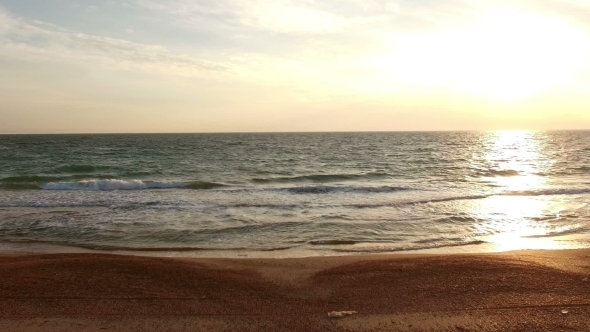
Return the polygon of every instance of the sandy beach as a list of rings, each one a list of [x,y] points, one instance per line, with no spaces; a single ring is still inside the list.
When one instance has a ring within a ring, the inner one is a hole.
[[[272,259],[211,259],[171,258],[94,254],[6,255],[0,257],[0,331],[590,331],[590,250],[565,250],[561,251],[525,251],[491,254],[453,255],[385,255]],[[330,311],[354,311],[358,313],[342,318],[328,318]]]

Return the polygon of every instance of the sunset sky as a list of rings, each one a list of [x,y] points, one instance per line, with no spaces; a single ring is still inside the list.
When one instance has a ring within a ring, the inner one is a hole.
[[[391,1],[365,0],[199,0],[129,0],[125,1],[55,0],[0,0],[0,133],[179,132],[358,131],[521,129],[590,129],[590,1],[584,0],[472,0],[411,0]]]

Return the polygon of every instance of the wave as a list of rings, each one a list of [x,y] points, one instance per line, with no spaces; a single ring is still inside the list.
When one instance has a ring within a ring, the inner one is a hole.
[[[514,191],[510,191],[493,194],[469,195],[437,198],[389,204],[358,204],[346,205],[347,207],[362,208],[384,207],[400,205],[426,204],[431,203],[439,203],[466,200],[477,200],[497,196],[539,196],[562,195],[573,195],[590,194],[590,188],[571,189],[561,188],[556,189],[544,189],[536,190]]]
[[[573,195],[590,194],[590,188],[571,189],[561,188],[556,189],[543,189],[535,190],[513,191],[509,191],[500,193],[492,194],[473,195],[461,196],[449,197],[430,199],[419,201],[415,201],[407,203],[409,204],[421,204],[434,203],[454,201],[461,200],[473,200],[484,199],[489,197],[500,196],[539,196],[562,195]]]
[[[583,233],[587,231],[587,229],[582,227],[577,227],[579,228],[571,228],[558,231],[551,232],[544,234],[522,236],[522,238],[544,238],[557,237],[566,235],[577,234]]]
[[[453,197],[437,198],[426,200],[418,201],[414,201],[410,203],[412,204],[423,204],[432,203],[447,202],[461,200],[473,200],[484,199],[494,195],[468,195],[466,196],[457,196]]]
[[[82,173],[91,173],[110,169],[113,167],[107,166],[94,165],[78,164],[74,164],[72,165],[67,165],[55,168],[51,173],[75,173],[73,174]]]
[[[73,183],[77,181],[75,180],[82,181],[109,180],[116,180],[118,176],[129,177],[137,177],[148,176],[156,174],[162,174],[159,172],[126,172],[121,174],[107,173],[95,173],[91,174],[87,173],[82,173],[66,175],[31,175],[7,177],[0,179],[0,188],[7,189],[43,189],[44,185],[51,183]]]
[[[183,188],[186,189],[210,189],[222,187],[226,185],[219,183],[199,181],[191,182],[156,182],[136,180],[126,180],[111,179],[107,180],[87,180],[71,182],[52,182],[39,186],[43,189],[50,190],[77,190],[98,191],[121,190],[161,189]]]
[[[474,241],[455,242],[451,242],[428,245],[395,246],[365,247],[357,247],[340,248],[330,249],[336,252],[349,253],[381,253],[392,252],[411,251],[415,251],[436,249],[467,246],[485,244],[489,242],[481,240],[472,240]]]
[[[111,180],[87,180],[72,182],[51,182],[41,186],[42,189],[51,190],[128,190],[147,189],[148,185],[144,182],[139,180],[130,180],[130,181],[110,179]]]
[[[66,208],[87,207],[112,207],[112,204],[98,203],[92,202],[70,203],[61,203],[39,202],[27,202],[23,203],[0,203],[0,208],[24,207],[31,208]]]
[[[358,241],[350,240],[316,240],[312,241],[307,242],[312,245],[351,245],[359,243]]]
[[[49,176],[15,176],[7,177],[0,179],[0,189],[11,189],[15,190],[36,189],[42,189],[42,184],[53,181],[57,181],[61,179],[61,177]]]
[[[345,207],[355,208],[360,209],[371,208],[390,207],[408,205],[414,205],[423,204],[444,202],[448,202],[462,200],[473,200],[484,199],[494,195],[469,195],[467,196],[457,196],[453,197],[437,198],[414,201],[400,202],[381,204],[354,204],[342,205]]]
[[[253,178],[251,182],[260,183],[280,183],[303,182],[311,182],[322,183],[329,182],[346,181],[362,179],[367,179],[384,178],[390,175],[386,173],[374,172],[376,173],[354,174],[316,174],[300,176],[288,177],[262,178]]]
[[[0,183],[0,188],[3,189],[16,190],[20,190],[33,189],[33,190],[37,189],[42,189],[42,188],[39,184],[32,182],[34,183],[21,183],[15,182],[13,183]]]
[[[64,177],[48,176],[44,176],[34,175],[32,176],[26,175],[22,176],[17,176],[7,177],[0,179],[0,183],[7,183],[5,184],[12,183],[41,183],[59,180],[63,178]]]
[[[111,175],[106,175],[95,174],[92,179],[78,179],[89,176],[76,175],[64,177],[46,176],[27,176],[11,177],[0,179],[0,189],[10,189],[21,190],[30,189],[63,190],[106,191],[113,190],[131,190],[154,189],[192,189],[199,190],[214,189],[228,186],[222,183],[205,181],[173,182],[148,181],[135,179],[131,180],[116,179]],[[259,188],[253,190],[272,191],[284,191],[295,194],[313,194],[344,193],[387,193],[416,190],[408,187],[392,186],[337,186],[319,185],[317,186],[307,186],[276,188]],[[248,189],[240,188],[233,188],[236,190],[252,190],[252,188]]]
[[[11,243],[36,244],[54,246],[63,246],[88,250],[116,252],[116,251],[129,252],[150,252],[154,253],[163,252],[178,252],[221,251],[248,252],[266,252],[287,250],[301,247],[305,242],[291,245],[280,244],[256,247],[233,247],[174,245],[155,245],[131,246],[100,243],[94,243],[76,242],[65,240],[59,241],[32,239],[22,238],[24,239],[2,239],[0,242]],[[341,240],[326,240],[324,241],[310,241],[306,243],[312,246],[334,246],[329,248],[330,251],[342,253],[377,253],[398,252],[427,250],[456,247],[481,245],[489,242],[481,240],[447,242],[435,244],[425,245],[391,246],[387,243]],[[372,247],[355,246],[359,244],[368,244]]]
[[[219,188],[227,186],[225,185],[220,183],[212,182],[200,181],[196,181],[194,182],[186,183],[183,188],[190,189],[212,189]]]
[[[94,166],[82,165],[77,170],[86,172],[65,176],[39,175],[28,175],[4,177],[0,179],[0,189],[24,190],[29,189],[62,190],[86,190],[90,191],[107,190],[129,190],[152,189],[168,189],[172,188],[195,189],[213,189],[227,186],[225,184],[206,181],[162,182],[158,181],[126,180],[118,179],[112,174],[85,174]],[[151,175],[149,174],[139,174],[142,175]]]
[[[514,191],[510,191],[498,194],[500,196],[541,196],[562,195],[571,195],[590,194],[590,188],[580,188],[576,189],[560,188],[556,188],[554,189],[546,189],[532,190]]]
[[[98,202],[94,201],[70,202],[35,201],[34,201],[22,202],[12,203],[0,202],[0,208],[20,207],[39,208],[67,208],[90,207],[101,207],[113,209],[139,209],[147,207],[160,208],[175,208],[179,205],[158,201],[136,202]],[[182,203],[183,208],[187,206],[185,203]]]
[[[320,194],[338,192],[347,192],[370,193],[385,193],[403,191],[412,190],[411,188],[391,186],[370,187],[366,186],[361,187],[347,186],[306,186],[302,187],[281,188],[281,190],[285,190],[297,194]]]
[[[143,247],[121,246],[112,245],[92,244],[74,244],[68,243],[67,245],[72,247],[76,247],[84,249],[103,251],[117,251],[140,252],[172,252],[205,251],[230,250],[242,251],[247,249],[242,247],[232,248],[212,248],[192,246],[180,246],[158,247],[157,246],[151,247]]]
[[[91,201],[85,202],[45,202],[41,201],[37,202],[30,202],[8,203],[0,202],[0,208],[19,207],[48,208],[64,208],[87,207],[100,207],[124,209],[138,209],[146,207],[159,208],[182,208],[199,207],[199,205],[185,202],[179,203],[146,202],[139,202],[135,203],[131,202],[116,203],[110,202],[95,202]],[[296,204],[257,204],[240,203],[236,204],[219,205],[220,207],[227,208],[250,208],[285,209],[293,209],[304,206]]]
[[[489,175],[496,176],[516,176],[520,174],[518,171],[509,169],[507,170],[489,170],[488,173]]]
[[[100,251],[114,251],[137,252],[180,252],[203,251],[238,251],[242,252],[253,251],[261,251],[265,252],[287,250],[293,248],[293,246],[265,247],[257,248],[235,247],[224,247],[188,246],[127,246],[103,244],[83,243],[75,243],[68,241],[50,241],[26,239],[8,239],[1,242],[12,243],[41,244],[47,245],[64,246],[82,249]]]

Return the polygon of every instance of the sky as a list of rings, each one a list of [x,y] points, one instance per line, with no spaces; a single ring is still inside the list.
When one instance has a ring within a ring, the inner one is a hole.
[[[0,0],[0,133],[245,132],[548,129],[590,129],[590,0],[307,0],[52,0]]]

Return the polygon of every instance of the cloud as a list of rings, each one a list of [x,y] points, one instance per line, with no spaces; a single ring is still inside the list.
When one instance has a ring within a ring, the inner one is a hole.
[[[399,11],[399,7],[396,3],[387,2],[383,3],[371,1],[343,0],[337,2],[331,1],[320,2],[307,0],[300,1],[286,0],[220,0],[216,1],[206,0],[199,1],[177,0],[166,1],[156,0],[136,0],[139,6],[173,16],[177,18],[176,23],[187,27],[202,28],[201,24],[205,23],[223,27],[248,28],[274,33],[291,34],[322,34],[339,32],[372,22],[383,22]]]
[[[8,58],[36,62],[59,61],[71,61],[99,65],[118,70],[126,70],[160,75],[199,76],[207,75],[213,72],[221,72],[228,69],[224,65],[185,55],[175,54],[164,46],[138,43],[122,39],[112,38],[71,31],[59,27],[52,24],[38,21],[28,21],[11,15],[5,11],[0,10],[0,58]]]
[[[6,32],[12,28],[13,23],[13,19],[9,14],[9,13],[4,10],[0,7],[0,34],[2,34]]]
[[[231,55],[259,53],[263,55],[302,61],[313,60],[329,57],[344,57],[378,52],[392,40],[393,36],[416,30],[431,30],[443,27],[460,25],[473,17],[474,8],[463,0],[452,0],[444,2],[428,0],[413,1],[403,0],[322,0],[199,0],[136,0],[135,4],[153,20],[164,21],[178,29],[177,35],[200,36],[199,40],[193,40],[202,48],[208,48],[218,51],[230,50]]]
[[[256,4],[250,11],[249,15],[244,20],[247,24],[275,32],[284,33],[332,33],[340,31],[349,26],[354,22],[342,16],[325,11],[281,1],[273,1],[271,2],[261,2]]]
[[[159,15],[151,18],[157,20],[161,20],[164,15],[173,18],[172,23],[178,25],[192,28],[205,29],[213,27],[224,27],[226,28],[239,23],[239,8],[241,8],[240,2],[233,2],[230,0],[202,0],[198,1],[176,0],[160,1],[162,0],[135,0],[135,4],[141,8],[147,9]]]

